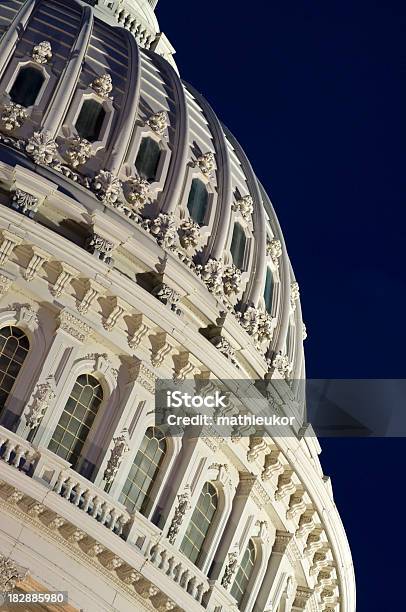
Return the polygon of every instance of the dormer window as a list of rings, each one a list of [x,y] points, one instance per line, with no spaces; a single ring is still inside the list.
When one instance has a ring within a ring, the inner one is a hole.
[[[245,256],[246,246],[246,236],[243,228],[241,224],[237,222],[234,225],[232,240],[230,249],[233,262],[235,266],[241,270],[243,270]]]
[[[273,288],[274,282],[272,270],[268,267],[267,269],[265,286],[264,293],[264,299],[266,311],[270,314],[272,312],[273,292]]]
[[[139,176],[151,183],[155,181],[161,154],[161,150],[159,144],[152,138],[147,137],[142,139],[140,145],[135,163]]]
[[[191,218],[200,226],[204,225],[205,221],[209,198],[207,189],[204,183],[198,179],[193,179],[191,185],[187,205],[188,210]]]
[[[75,125],[78,135],[82,138],[90,142],[94,142],[100,139],[100,133],[106,116],[106,112],[103,107],[98,101],[91,99],[84,101]]]
[[[13,84],[9,93],[11,101],[24,107],[32,106],[36,101],[45,80],[45,78],[41,71],[31,66],[26,66],[20,70]]]

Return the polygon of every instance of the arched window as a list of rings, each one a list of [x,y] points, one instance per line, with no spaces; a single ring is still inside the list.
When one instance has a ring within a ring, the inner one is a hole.
[[[80,137],[89,141],[92,142],[99,140],[101,130],[106,114],[106,112],[103,107],[98,101],[91,99],[83,101],[79,115],[76,122],[75,127]]]
[[[35,103],[44,82],[45,78],[41,71],[33,67],[27,66],[20,70],[15,80],[9,93],[11,101],[24,107],[29,107]]]
[[[161,150],[158,143],[153,139],[145,136],[141,141],[136,160],[135,165],[140,176],[150,182],[155,181],[159,162],[160,160]]]
[[[273,290],[273,275],[272,270],[268,267],[267,269],[265,286],[264,293],[264,297],[265,307],[268,313],[272,313]]]
[[[256,551],[255,546],[252,540],[249,540],[249,542],[242,559],[236,575],[230,593],[236,600],[239,607],[241,603],[250,581],[255,564],[256,556]]]
[[[103,398],[103,393],[101,385],[96,378],[88,374],[82,374],[77,379],[60,418],[49,444],[48,448],[62,458],[70,462],[74,468],[76,465]]]
[[[140,447],[133,462],[128,476],[120,497],[120,502],[124,504],[130,512],[137,510],[146,516],[151,508],[152,501],[150,495],[152,488],[167,450],[167,446],[164,434],[157,427],[150,427],[146,431]]]
[[[240,223],[236,222],[234,225],[232,240],[230,249],[234,265],[241,270],[243,269],[244,261],[246,246],[246,238],[244,230]]]
[[[206,482],[203,487],[180,547],[181,552],[195,564],[197,564],[210,528],[211,523],[218,507],[218,496],[215,488],[210,482]]]
[[[191,218],[200,226],[204,225],[208,204],[208,192],[204,183],[198,179],[193,179],[191,185],[187,205],[188,210]]]
[[[0,331],[0,409],[3,408],[17,377],[29,350],[29,342],[27,336],[19,328],[11,326],[5,326]]]

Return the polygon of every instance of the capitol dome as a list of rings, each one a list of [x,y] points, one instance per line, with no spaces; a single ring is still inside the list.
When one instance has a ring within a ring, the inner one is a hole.
[[[351,556],[328,478],[324,476],[318,458],[320,447],[305,419],[305,408],[298,381],[305,379],[303,343],[306,336],[299,291],[274,208],[236,138],[224,126],[206,100],[178,75],[171,43],[159,29],[153,0],[10,0],[0,4],[0,349],[0,500],[2,511],[0,538],[1,591],[68,591],[70,610],[143,610],[275,612],[308,611],[355,612],[355,589]],[[278,380],[280,411],[296,419],[287,436],[274,439],[269,431],[239,431],[229,442],[209,431],[196,439],[187,429],[172,439],[155,426],[153,413],[156,380]]]

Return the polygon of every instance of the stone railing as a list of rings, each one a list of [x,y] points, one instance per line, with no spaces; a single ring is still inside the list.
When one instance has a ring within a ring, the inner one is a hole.
[[[94,5],[106,6],[113,14],[118,24],[131,32],[141,46],[148,49],[156,38],[156,34],[146,22],[141,18],[139,14],[134,11],[134,4],[127,0],[115,0],[113,1],[99,0]]]
[[[209,582],[205,575],[190,561],[166,540],[163,539],[156,543],[153,543],[146,549],[145,554],[146,558],[157,568],[170,578],[190,595],[198,603],[203,605],[209,594],[210,588]]]
[[[124,537],[124,527],[128,527],[132,519],[130,513],[120,504],[114,501],[110,496],[71,469],[60,471],[53,489],[58,494],[62,497],[94,519],[118,535]]]
[[[37,450],[34,449],[31,444],[3,427],[0,427],[0,459],[10,465],[28,474],[32,472],[34,466],[39,455]]]

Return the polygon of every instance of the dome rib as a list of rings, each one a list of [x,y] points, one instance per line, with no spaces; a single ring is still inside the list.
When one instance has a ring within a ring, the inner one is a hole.
[[[281,290],[280,303],[280,313],[274,333],[272,341],[269,348],[276,353],[283,350],[283,346],[286,338],[289,323],[290,307],[290,263],[283,234],[278,220],[269,197],[261,183],[259,183],[260,189],[263,199],[263,203],[264,209],[268,209],[271,226],[281,243],[282,247],[282,253],[280,258],[279,269]]]
[[[144,49],[144,53],[157,65],[162,76],[167,77],[174,91],[177,107],[177,121],[176,126],[174,126],[175,136],[171,150],[171,157],[164,188],[161,197],[161,201],[160,210],[165,213],[173,212],[177,207],[182,191],[184,182],[187,163],[189,143],[188,144],[189,120],[185,92],[179,76],[169,63],[157,54]]]
[[[0,78],[2,78],[4,72],[8,65],[11,56],[19,40],[21,30],[25,30],[37,3],[37,0],[28,0],[17,13],[7,29],[0,43]]]
[[[127,42],[129,55],[128,60],[128,69],[127,73],[128,77],[124,100],[121,106],[120,117],[111,136],[110,145],[104,156],[108,160],[106,167],[113,173],[118,173],[124,161],[131,140],[135,122],[137,118],[140,96],[140,75],[141,71],[140,54],[138,46],[133,35],[124,28],[120,28],[121,33],[125,36]]]
[[[249,191],[254,203],[253,225],[254,243],[253,265],[255,268],[250,271],[250,277],[242,299],[242,303],[257,305],[259,299],[262,291],[265,276],[266,264],[266,223],[260,188],[258,181],[250,163],[243,149],[231,132],[223,125],[224,131],[228,139],[233,146],[240,162],[246,178]]]
[[[43,124],[45,129],[51,132],[54,138],[58,132],[66,112],[70,104],[80,77],[83,62],[86,56],[88,46],[93,29],[93,12],[90,7],[81,5],[77,0],[70,1],[82,9],[82,17],[79,31],[71,51],[69,60],[64,71],[59,80]]]
[[[231,215],[232,185],[231,164],[225,136],[220,121],[210,105],[204,97],[192,86],[188,83],[183,83],[187,89],[198,101],[208,121],[212,134],[216,157],[217,177],[217,187],[218,193],[214,224],[208,243],[205,249],[206,254],[205,259],[211,258],[220,259],[224,250],[228,234]]]

